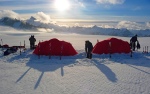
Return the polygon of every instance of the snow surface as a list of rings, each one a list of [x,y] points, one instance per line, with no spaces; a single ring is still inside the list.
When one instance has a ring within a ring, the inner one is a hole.
[[[20,55],[19,51],[15,53],[8,56],[3,56],[4,49],[1,49],[0,54],[0,94],[150,94],[150,54],[142,54],[143,47],[147,46],[150,47],[149,37],[142,37],[138,38],[142,48],[138,51],[134,51],[132,59],[129,54],[113,54],[111,59],[108,54],[98,55],[93,55],[92,59],[85,58],[84,45],[85,40],[90,40],[95,46],[97,39],[100,41],[112,37],[116,36],[89,35],[69,34],[44,33],[40,34],[36,34],[35,37],[37,40],[36,44],[38,44],[38,40],[42,41],[48,40],[52,38],[58,38],[59,40],[63,40],[71,43],[76,50],[77,50],[78,54],[74,56],[62,56],[62,61],[56,56],[52,56],[50,60],[47,56],[41,56],[39,60],[37,55],[32,54],[33,51],[28,49]],[[0,37],[3,41],[3,44],[8,44],[11,46],[19,46],[21,41],[22,46],[25,39],[26,43],[26,47],[29,48],[29,42],[28,40],[30,35],[27,33],[23,33],[19,34],[15,33],[10,34],[6,33],[0,33]],[[131,40],[129,37],[115,37],[127,41]]]

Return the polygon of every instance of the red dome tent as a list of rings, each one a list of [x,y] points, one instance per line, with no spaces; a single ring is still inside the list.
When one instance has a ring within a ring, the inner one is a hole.
[[[106,54],[121,53],[130,53],[131,51],[129,43],[120,39],[114,38],[111,38],[104,40],[97,43],[94,47],[92,51],[92,53],[99,54]]]
[[[40,42],[36,48],[33,53],[37,55],[46,55],[49,56],[47,55],[56,56],[72,56],[77,54],[77,53],[71,44],[67,42],[63,41],[59,41],[58,39],[54,38],[48,41]]]

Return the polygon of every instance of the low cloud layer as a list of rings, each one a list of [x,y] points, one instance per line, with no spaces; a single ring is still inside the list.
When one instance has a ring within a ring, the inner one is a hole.
[[[149,24],[150,23],[141,24],[136,22],[126,21],[121,21],[121,23],[120,21],[116,27],[119,28],[124,28],[132,30],[139,30],[146,29],[150,29]]]
[[[15,12],[11,10],[0,10],[0,18],[6,17],[20,19],[25,19],[27,18],[22,18],[22,16]],[[37,12],[39,13],[35,13],[37,14],[32,17],[36,18],[39,22],[40,21],[44,23],[49,23],[51,20],[50,16],[42,12]],[[31,14],[31,16],[32,16],[32,15]]]
[[[49,23],[51,20],[50,16],[42,12],[38,12],[35,17],[36,19],[40,21],[45,23]]]
[[[150,28],[150,22],[148,22],[147,21],[146,26]]]
[[[8,10],[0,10],[0,18],[7,17],[13,18],[17,18],[18,19],[19,18],[19,14],[15,13],[14,11]]]

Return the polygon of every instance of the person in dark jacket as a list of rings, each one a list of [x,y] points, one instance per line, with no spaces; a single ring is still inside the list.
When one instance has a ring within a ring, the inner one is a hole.
[[[29,37],[30,45],[30,49],[34,49],[35,48],[35,44],[36,40],[34,37],[34,35],[31,35],[30,39]]]
[[[130,41],[130,46],[133,51],[135,51],[136,44],[137,40],[137,34],[131,38]]]
[[[93,46],[91,42],[87,40],[86,42],[85,40],[85,46],[86,58],[87,58],[91,59],[92,57],[92,52],[91,54],[93,47]]]

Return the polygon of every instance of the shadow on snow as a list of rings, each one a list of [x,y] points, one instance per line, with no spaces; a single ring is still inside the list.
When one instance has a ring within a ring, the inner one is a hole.
[[[23,52],[22,55],[16,55],[8,60],[8,62],[12,62],[16,60],[18,60],[24,58],[28,58],[29,60],[25,62],[29,69],[28,69],[17,79],[16,83],[20,81],[30,70],[32,68],[37,70],[41,72],[41,74],[38,79],[34,87],[35,90],[39,85],[44,74],[44,72],[47,72],[54,71],[58,69],[60,69],[60,75],[63,76],[65,75],[64,68],[63,70],[64,66],[72,67],[75,66],[95,66],[105,75],[108,80],[112,82],[116,82],[118,79],[116,78],[116,74],[107,66],[105,65],[109,64],[106,62],[108,61],[112,63],[115,63],[126,64],[131,67],[140,71],[144,72],[148,74],[150,74],[150,73],[136,67],[137,66],[150,67],[150,64],[148,64],[149,59],[148,56],[150,56],[149,54],[145,55],[142,54],[138,52],[133,53],[133,57],[129,57],[131,56],[128,54],[113,54],[111,58],[110,59],[108,54],[96,55],[94,54],[92,59],[87,59],[84,52],[82,52],[75,56],[62,56],[62,57],[61,61],[59,56],[51,56],[51,59],[49,59],[49,56],[41,56],[39,60],[37,55],[33,55],[31,50],[27,50],[24,54]]]

